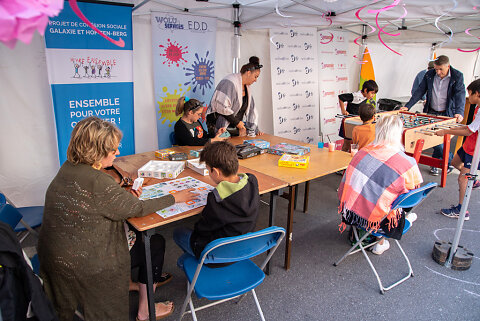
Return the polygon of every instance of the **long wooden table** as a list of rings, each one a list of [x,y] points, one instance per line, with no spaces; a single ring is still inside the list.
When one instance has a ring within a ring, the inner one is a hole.
[[[290,268],[291,249],[293,238],[293,214],[295,207],[295,197],[297,190],[297,185],[305,182],[304,207],[304,212],[306,212],[308,205],[309,182],[314,179],[345,169],[351,161],[351,154],[340,151],[329,152],[327,148],[319,149],[317,146],[275,136],[266,134],[264,135],[255,137],[255,139],[262,139],[270,142],[271,146],[282,142],[310,147],[310,153],[306,155],[310,156],[309,166],[305,169],[301,169],[282,167],[278,167],[278,160],[281,156],[270,154],[264,154],[247,159],[239,160],[240,165],[280,180],[286,182],[289,187],[288,199],[289,203],[288,207],[287,228],[286,248],[285,255],[285,270]],[[229,140],[234,144],[239,144],[250,137],[234,137]],[[275,207],[274,199],[271,206]]]
[[[144,240],[146,260],[147,278],[147,292],[148,300],[150,321],[155,320],[155,314],[153,290],[153,279],[151,258],[150,245],[150,237],[155,234],[155,228],[161,226],[199,214],[205,208],[202,206],[164,219],[159,215],[155,213],[142,217],[129,218],[128,221],[132,226],[144,235]],[[154,152],[147,152],[138,154],[120,157],[115,160],[114,164],[129,174],[132,179],[136,178],[138,169],[151,160],[159,160],[154,157]],[[239,172],[245,172],[254,174],[258,180],[260,194],[276,191],[287,186],[286,182],[246,167],[239,166]],[[188,168],[186,168],[177,178],[189,176],[211,185],[215,185],[208,175],[204,176]],[[168,180],[168,179],[145,178],[144,185],[151,185]],[[187,151],[196,147],[173,147],[173,149],[179,152]],[[274,207],[270,206],[270,217],[269,224],[273,226]],[[275,195],[271,193],[270,199],[271,205],[275,203]]]

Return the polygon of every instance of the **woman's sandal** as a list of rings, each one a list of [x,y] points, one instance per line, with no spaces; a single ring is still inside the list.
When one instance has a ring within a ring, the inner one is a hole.
[[[171,310],[167,313],[163,315],[159,316],[158,317],[157,315],[155,320],[160,320],[171,315],[174,311],[175,309],[175,305],[173,305],[173,302],[169,301],[167,301],[163,302],[155,303],[155,309],[157,309],[157,305],[159,305],[161,304],[165,306],[171,303],[172,303],[172,306]],[[136,316],[136,321],[147,321],[149,320],[148,316],[146,319],[140,319],[137,317]]]
[[[161,276],[159,281],[154,283],[154,288],[158,287],[167,283],[171,281],[173,277],[170,273],[166,272],[163,272]],[[138,283],[132,283],[132,284],[129,289],[129,291],[138,291]],[[135,286],[132,286],[133,285]]]

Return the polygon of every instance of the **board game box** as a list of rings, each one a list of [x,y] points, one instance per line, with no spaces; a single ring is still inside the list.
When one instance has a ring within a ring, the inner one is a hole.
[[[284,167],[301,168],[307,168],[309,164],[309,160],[310,156],[298,155],[285,154],[279,159],[278,164],[278,166]]]
[[[189,176],[144,187],[142,194],[139,199],[143,200],[157,198],[170,194],[174,194],[175,192],[190,188],[195,188],[194,192],[198,194],[198,197],[190,201],[182,203],[176,203],[171,206],[155,212],[164,218],[167,218],[179,214],[198,207],[206,205],[207,197],[208,194],[214,187],[208,184]]]
[[[304,146],[296,145],[285,143],[280,143],[270,147],[267,151],[269,153],[277,155],[289,154],[298,155],[304,155],[310,152],[310,148],[308,146]]]
[[[138,177],[151,177],[160,179],[167,178],[175,178],[184,170],[185,166],[185,161],[158,161],[152,160],[147,163],[138,170]]]
[[[160,150],[155,151],[155,157],[157,158],[166,160],[170,154],[174,154],[176,152],[170,149],[162,149]]]
[[[262,149],[266,149],[270,147],[270,142],[260,139],[251,139],[247,140],[244,140],[243,143],[252,145],[258,147]]]
[[[195,171],[204,176],[207,176],[209,173],[208,169],[206,167],[205,163],[199,161],[199,157],[195,159],[187,160],[187,167]]]
[[[237,153],[238,158],[243,159],[249,158],[252,157],[265,153],[265,149],[262,149],[258,147],[248,144],[237,144],[239,145],[235,145],[235,146]]]

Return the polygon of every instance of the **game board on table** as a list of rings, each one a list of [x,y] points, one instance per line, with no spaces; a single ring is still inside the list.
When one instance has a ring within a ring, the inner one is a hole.
[[[214,188],[210,185],[192,177],[188,176],[183,178],[167,181],[144,187],[140,199],[142,200],[158,198],[168,194],[172,194],[178,191],[190,188],[195,188],[195,193],[199,193],[197,199],[182,203],[177,203],[171,206],[156,212],[158,214],[163,218],[167,218],[198,207],[206,205],[207,197],[208,193]]]

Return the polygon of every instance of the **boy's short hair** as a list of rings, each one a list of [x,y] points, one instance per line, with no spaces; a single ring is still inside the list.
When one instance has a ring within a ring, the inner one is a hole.
[[[480,79],[478,79],[472,82],[468,85],[467,90],[472,92],[472,94],[479,93],[480,95]]]
[[[206,144],[201,152],[200,157],[200,162],[205,162],[208,166],[212,168],[216,168],[220,170],[224,176],[229,176],[234,175],[237,173],[239,165],[235,146],[228,142],[224,141],[215,142]]]
[[[366,103],[364,103],[359,106],[359,113],[360,119],[364,122],[371,120],[374,117],[375,113],[375,108],[373,105]]]
[[[377,83],[373,80],[369,80],[364,82],[362,88],[362,93],[366,88],[367,92],[375,91],[373,92],[377,93],[378,91],[378,87]]]

